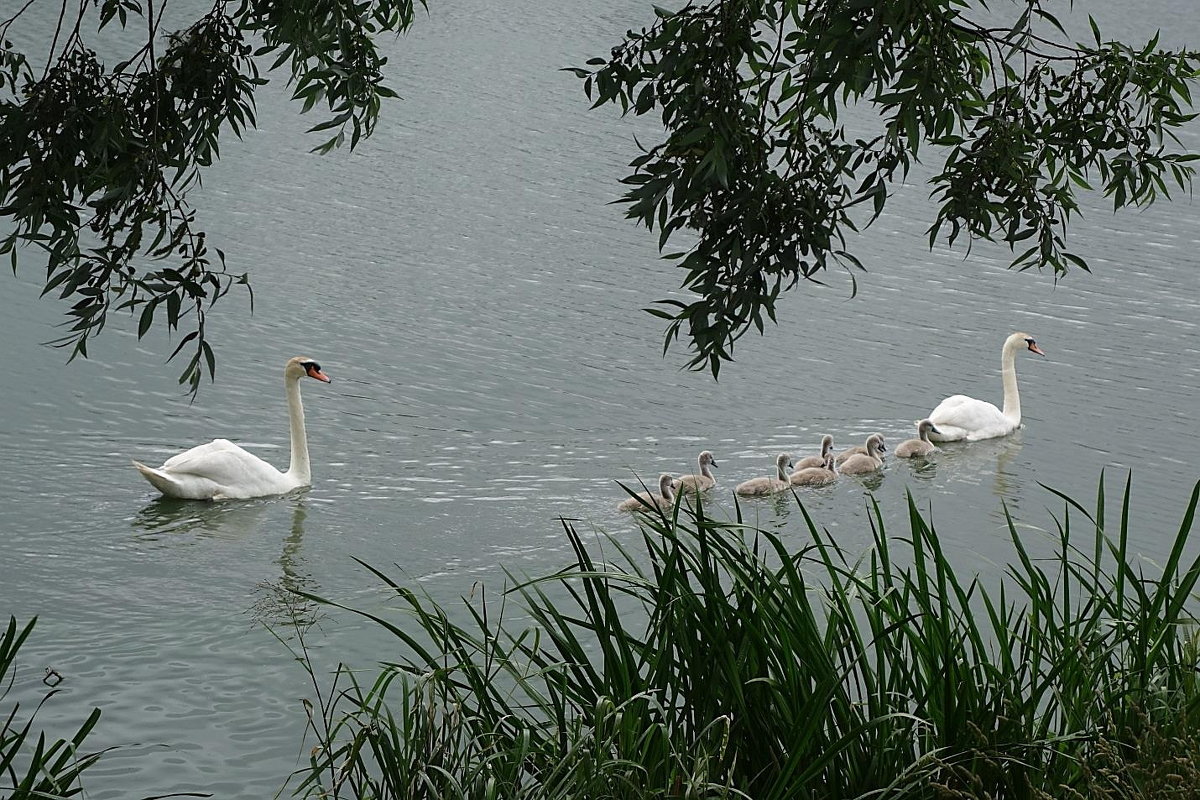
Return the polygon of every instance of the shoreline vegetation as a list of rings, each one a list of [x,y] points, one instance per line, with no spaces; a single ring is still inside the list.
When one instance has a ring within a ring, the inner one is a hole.
[[[327,676],[309,662],[301,619],[287,644],[308,670],[313,689],[305,747],[310,762],[289,777],[279,796],[310,798],[974,798],[1185,798],[1200,793],[1200,635],[1195,616],[1200,557],[1186,554],[1200,496],[1200,482],[1194,487],[1164,563],[1147,575],[1145,561],[1129,549],[1131,478],[1114,513],[1106,507],[1104,474],[1091,508],[1046,486],[1062,505],[1049,540],[1022,535],[1008,517],[1013,556],[1004,576],[987,580],[949,563],[932,523],[909,495],[907,531],[886,531],[879,503],[870,500],[873,545],[864,553],[847,553],[799,505],[808,529],[807,543],[706,514],[702,498],[639,518],[640,537],[586,536],[562,519],[575,563],[532,580],[507,573],[509,585],[496,599],[480,591],[453,611],[364,563],[405,609],[395,620],[300,592],[292,595],[355,613],[378,624],[387,661],[367,672],[344,664]],[[84,747],[100,711],[93,710],[72,740],[49,743],[36,732],[36,709],[23,715],[5,696],[15,680],[16,654],[34,626],[11,621],[0,639],[0,797],[15,799],[78,796],[85,770],[104,754]]]
[[[344,665],[330,681],[310,672],[320,702],[310,707],[311,762],[295,775],[295,795],[307,798],[1076,798],[1193,797],[1200,791],[1199,640],[1192,593],[1200,576],[1200,558],[1184,560],[1200,493],[1195,486],[1161,572],[1150,576],[1129,546],[1131,481],[1116,514],[1107,513],[1103,474],[1092,510],[1048,486],[1061,505],[1051,557],[1036,556],[1008,517],[1014,557],[1004,577],[992,583],[951,565],[929,520],[908,497],[908,531],[886,532],[880,507],[872,500],[873,547],[864,554],[848,554],[801,507],[811,541],[797,551],[773,533],[707,516],[702,501],[642,516],[637,546],[606,536],[592,544],[564,519],[576,563],[533,580],[507,574],[511,584],[496,601],[481,592],[465,603],[468,621],[365,563],[405,607],[407,620],[396,621],[307,594],[308,599],[351,611],[378,623],[392,657],[371,681]]]

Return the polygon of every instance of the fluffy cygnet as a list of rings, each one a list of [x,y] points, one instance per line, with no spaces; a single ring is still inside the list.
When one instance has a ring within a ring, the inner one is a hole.
[[[824,465],[817,467],[808,467],[794,471],[789,477],[789,482],[795,486],[819,486],[826,485],[835,481],[837,477],[833,454],[830,452],[826,454]]]
[[[866,455],[868,451],[865,445],[856,445],[845,450],[835,456],[835,465],[839,467],[849,458],[854,455],[859,454]],[[878,436],[882,446],[883,440],[882,434],[876,433],[871,436]],[[880,449],[886,450],[886,446]]]
[[[669,510],[673,507],[675,496],[673,491],[674,477],[664,472],[659,478],[659,493],[655,494],[649,491],[639,493],[635,496],[627,499],[619,504],[618,509],[624,511],[636,511]]]
[[[776,459],[776,477],[759,477],[748,480],[738,485],[735,489],[735,493],[742,496],[761,496],[773,494],[789,488],[788,471],[793,463],[790,454],[782,453]]]
[[[833,443],[833,437],[827,434],[822,437],[820,456],[809,456],[801,459],[795,463],[795,470],[797,471],[808,468],[824,468],[826,457],[832,453]]]
[[[883,462],[881,454],[886,448],[881,434],[872,434],[866,441],[866,454],[853,454],[840,465],[840,474],[866,474],[878,471],[882,468]]]
[[[711,469],[719,467],[711,451],[705,450],[700,453],[697,460],[698,473],[686,475],[675,478],[674,488],[680,492],[689,492],[696,493],[710,489],[716,485],[716,479]]]
[[[894,455],[898,458],[905,458],[926,457],[939,449],[930,441],[930,434],[936,434],[940,433],[931,420],[923,419],[917,423],[918,437],[904,441],[895,448]]]

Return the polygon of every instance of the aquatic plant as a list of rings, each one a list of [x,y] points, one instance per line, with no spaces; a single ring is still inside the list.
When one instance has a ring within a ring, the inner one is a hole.
[[[100,719],[100,710],[94,708],[70,740],[48,741],[44,732],[35,732],[35,721],[38,711],[57,691],[50,673],[46,684],[51,687],[28,716],[22,718],[20,704],[14,701],[10,706],[7,701],[16,678],[16,660],[18,652],[35,627],[36,618],[19,627],[15,617],[10,617],[7,627],[0,635],[0,797],[9,800],[28,800],[76,796],[82,792],[79,779],[83,772],[100,758],[101,752],[85,752],[81,750],[84,741]]]
[[[636,549],[609,535],[592,543],[564,519],[575,563],[552,575],[513,582],[495,601],[480,590],[457,614],[366,564],[404,603],[404,620],[357,610],[387,633],[389,656],[370,682],[345,665],[327,686],[313,673],[317,699],[308,706],[315,745],[294,789],[296,796],[374,798],[688,798],[1110,797],[1191,796],[1200,786],[1200,741],[1196,736],[1198,656],[1191,595],[1200,574],[1200,559],[1183,559],[1200,495],[1197,484],[1159,574],[1148,576],[1130,546],[1130,482],[1115,521],[1107,519],[1103,476],[1093,510],[1050,488],[1063,505],[1050,542],[1030,542],[1008,518],[1014,557],[1007,573],[990,584],[951,563],[930,520],[909,496],[907,535],[888,537],[879,505],[871,503],[872,548],[849,554],[804,512],[809,539],[802,547],[764,530],[707,516],[701,500],[670,515],[643,515]]]

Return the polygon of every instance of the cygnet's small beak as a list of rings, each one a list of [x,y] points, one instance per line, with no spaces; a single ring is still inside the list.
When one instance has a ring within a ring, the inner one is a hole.
[[[710,466],[713,468],[718,468],[718,464],[715,460],[711,460],[713,461],[710,461]]]

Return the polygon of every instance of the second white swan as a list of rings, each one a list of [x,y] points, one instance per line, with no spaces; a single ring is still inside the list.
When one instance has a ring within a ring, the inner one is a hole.
[[[166,496],[184,499],[209,500],[242,499],[282,494],[311,484],[311,474],[299,380],[306,375],[326,383],[332,382],[315,361],[304,357],[294,357],[285,364],[285,386],[290,420],[291,462],[287,472],[281,472],[273,466],[226,439],[218,439],[171,457],[161,467],[153,468],[134,460],[133,464],[146,480]]]
[[[1007,337],[1002,350],[1002,373],[1004,397],[1003,411],[991,403],[962,395],[954,395],[944,400],[927,416],[939,433],[931,433],[930,438],[937,442],[966,440],[975,441],[1008,435],[1021,426],[1021,408],[1015,366],[1016,353],[1023,349],[1045,356],[1032,337],[1022,332],[1016,332]]]

